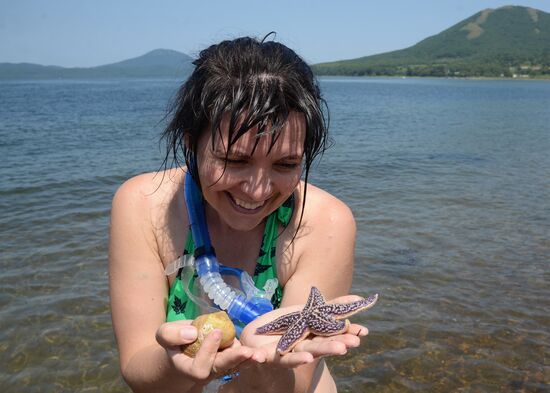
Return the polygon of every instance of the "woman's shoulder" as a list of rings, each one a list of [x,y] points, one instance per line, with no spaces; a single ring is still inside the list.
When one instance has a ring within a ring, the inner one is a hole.
[[[178,193],[182,186],[185,172],[182,168],[173,168],[162,171],[145,173],[134,176],[123,183],[117,190],[114,196],[112,206],[114,210],[130,211],[134,214],[142,216],[148,215],[152,221],[156,221],[156,218],[165,216],[165,210],[177,205]]]
[[[130,178],[120,185],[115,194],[115,199],[121,199],[126,202],[144,200],[152,201],[157,198],[161,198],[174,193],[183,185],[184,171],[182,168],[172,168],[163,171],[143,173]]]
[[[306,194],[306,203],[304,213],[304,219],[308,222],[320,225],[328,224],[333,225],[355,225],[353,214],[348,205],[338,198],[330,193],[312,184],[308,184]],[[304,185],[302,184],[300,195],[304,195]]]
[[[294,239],[296,244],[295,255],[299,255],[303,252],[308,252],[313,248],[317,248],[320,244],[337,243],[343,245],[353,243],[356,235],[356,224],[352,211],[345,203],[335,196],[328,192],[312,184],[308,184],[306,190],[302,181],[296,195],[295,204],[295,213],[293,216],[293,224],[287,240]],[[306,200],[305,206],[303,206],[303,201],[304,193]],[[295,230],[298,234],[294,237]]]

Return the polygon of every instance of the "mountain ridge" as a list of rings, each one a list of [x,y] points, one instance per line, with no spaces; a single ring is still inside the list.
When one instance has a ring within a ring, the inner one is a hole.
[[[140,56],[108,64],[92,67],[64,67],[52,65],[42,65],[31,63],[0,63],[0,79],[59,79],[92,78],[145,77],[158,77],[181,78],[186,76],[193,70],[192,58],[184,53],[168,49],[155,49]]]
[[[505,76],[510,77],[517,73],[526,73],[532,76],[550,76],[550,14],[530,7],[514,6],[507,6],[494,9],[485,9],[457,23],[437,34],[426,38],[411,47],[389,52],[346,60],[316,64],[313,68],[317,75],[387,75],[416,76]]]

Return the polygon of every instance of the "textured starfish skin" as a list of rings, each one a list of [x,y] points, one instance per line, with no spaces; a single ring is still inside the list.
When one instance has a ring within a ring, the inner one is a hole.
[[[290,352],[296,345],[310,334],[325,336],[329,336],[339,334],[347,331],[349,324],[348,320],[341,320],[358,312],[371,308],[378,301],[378,294],[370,296],[368,298],[349,303],[335,304],[327,304],[319,290],[313,286],[305,306],[302,311],[289,313],[278,318],[256,329],[256,334],[282,334],[277,346],[277,350],[281,355]]]

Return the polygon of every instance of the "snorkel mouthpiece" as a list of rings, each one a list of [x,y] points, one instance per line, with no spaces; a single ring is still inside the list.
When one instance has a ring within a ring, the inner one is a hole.
[[[268,299],[255,297],[249,300],[248,300],[242,295],[238,295],[233,301],[227,310],[230,317],[235,319],[245,324],[248,324],[259,316],[273,310],[273,306]]]
[[[217,307],[226,311],[231,319],[235,322],[247,324],[261,315],[274,309],[269,299],[271,295],[254,287],[251,277],[245,272],[238,269],[222,267],[223,270],[239,277],[241,283],[245,290],[245,294],[235,290],[224,281],[220,273],[220,265],[212,248],[207,228],[201,192],[189,172],[185,176],[185,200],[188,213],[191,232],[196,249],[195,254],[195,268],[204,291]]]

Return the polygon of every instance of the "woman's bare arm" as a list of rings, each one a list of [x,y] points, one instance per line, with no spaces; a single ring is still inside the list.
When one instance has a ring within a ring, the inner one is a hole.
[[[238,341],[228,349],[218,352],[220,342],[217,333],[209,334],[194,359],[181,353],[180,346],[196,339],[196,328],[189,326],[191,321],[165,322],[168,286],[156,240],[155,228],[163,228],[152,219],[153,213],[157,216],[163,216],[162,206],[167,206],[162,190],[153,180],[155,174],[145,174],[131,179],[121,186],[114,197],[111,216],[109,263],[110,291],[113,323],[119,351],[121,371],[124,378],[134,391],[166,392],[171,391],[201,391],[204,385],[218,376],[220,371],[230,369],[249,359],[260,362],[264,361],[263,353],[241,346]]]
[[[304,304],[312,286],[318,287],[326,298],[330,299],[348,294],[351,285],[353,270],[354,249],[356,230],[355,222],[352,213],[346,205],[324,191],[310,186],[307,205],[303,223],[292,250],[297,261],[290,264],[292,271],[288,276],[284,288],[284,294],[281,307],[292,307]],[[294,351],[282,357],[274,352],[278,336],[254,336],[248,327],[243,336],[243,344],[254,346],[261,346],[269,351],[266,364],[250,367],[248,381],[246,367],[242,375],[240,383],[243,391],[248,387],[256,388],[260,380],[274,392],[284,391],[305,392],[328,392],[335,391],[335,385],[329,371],[321,357],[346,354],[347,350],[360,344],[359,336],[367,334],[367,328],[357,325],[352,325],[353,334],[345,334],[328,338],[319,337],[312,340],[306,340],[296,347]],[[280,368],[282,362],[298,362],[298,358],[303,361],[302,365],[289,369]],[[280,310],[273,311],[276,316]],[[257,326],[255,321],[251,326]]]
[[[165,318],[166,299],[168,288],[157,248],[151,220],[150,175],[141,175],[126,182],[117,191],[112,203],[109,252],[109,272],[111,305],[113,324],[119,350],[120,364],[122,375],[132,389],[136,391],[161,390],[170,386],[163,386],[165,381],[171,381],[167,384],[178,383],[180,387],[191,388],[193,384],[180,376],[172,366],[163,347],[159,345],[155,339],[155,334]]]

